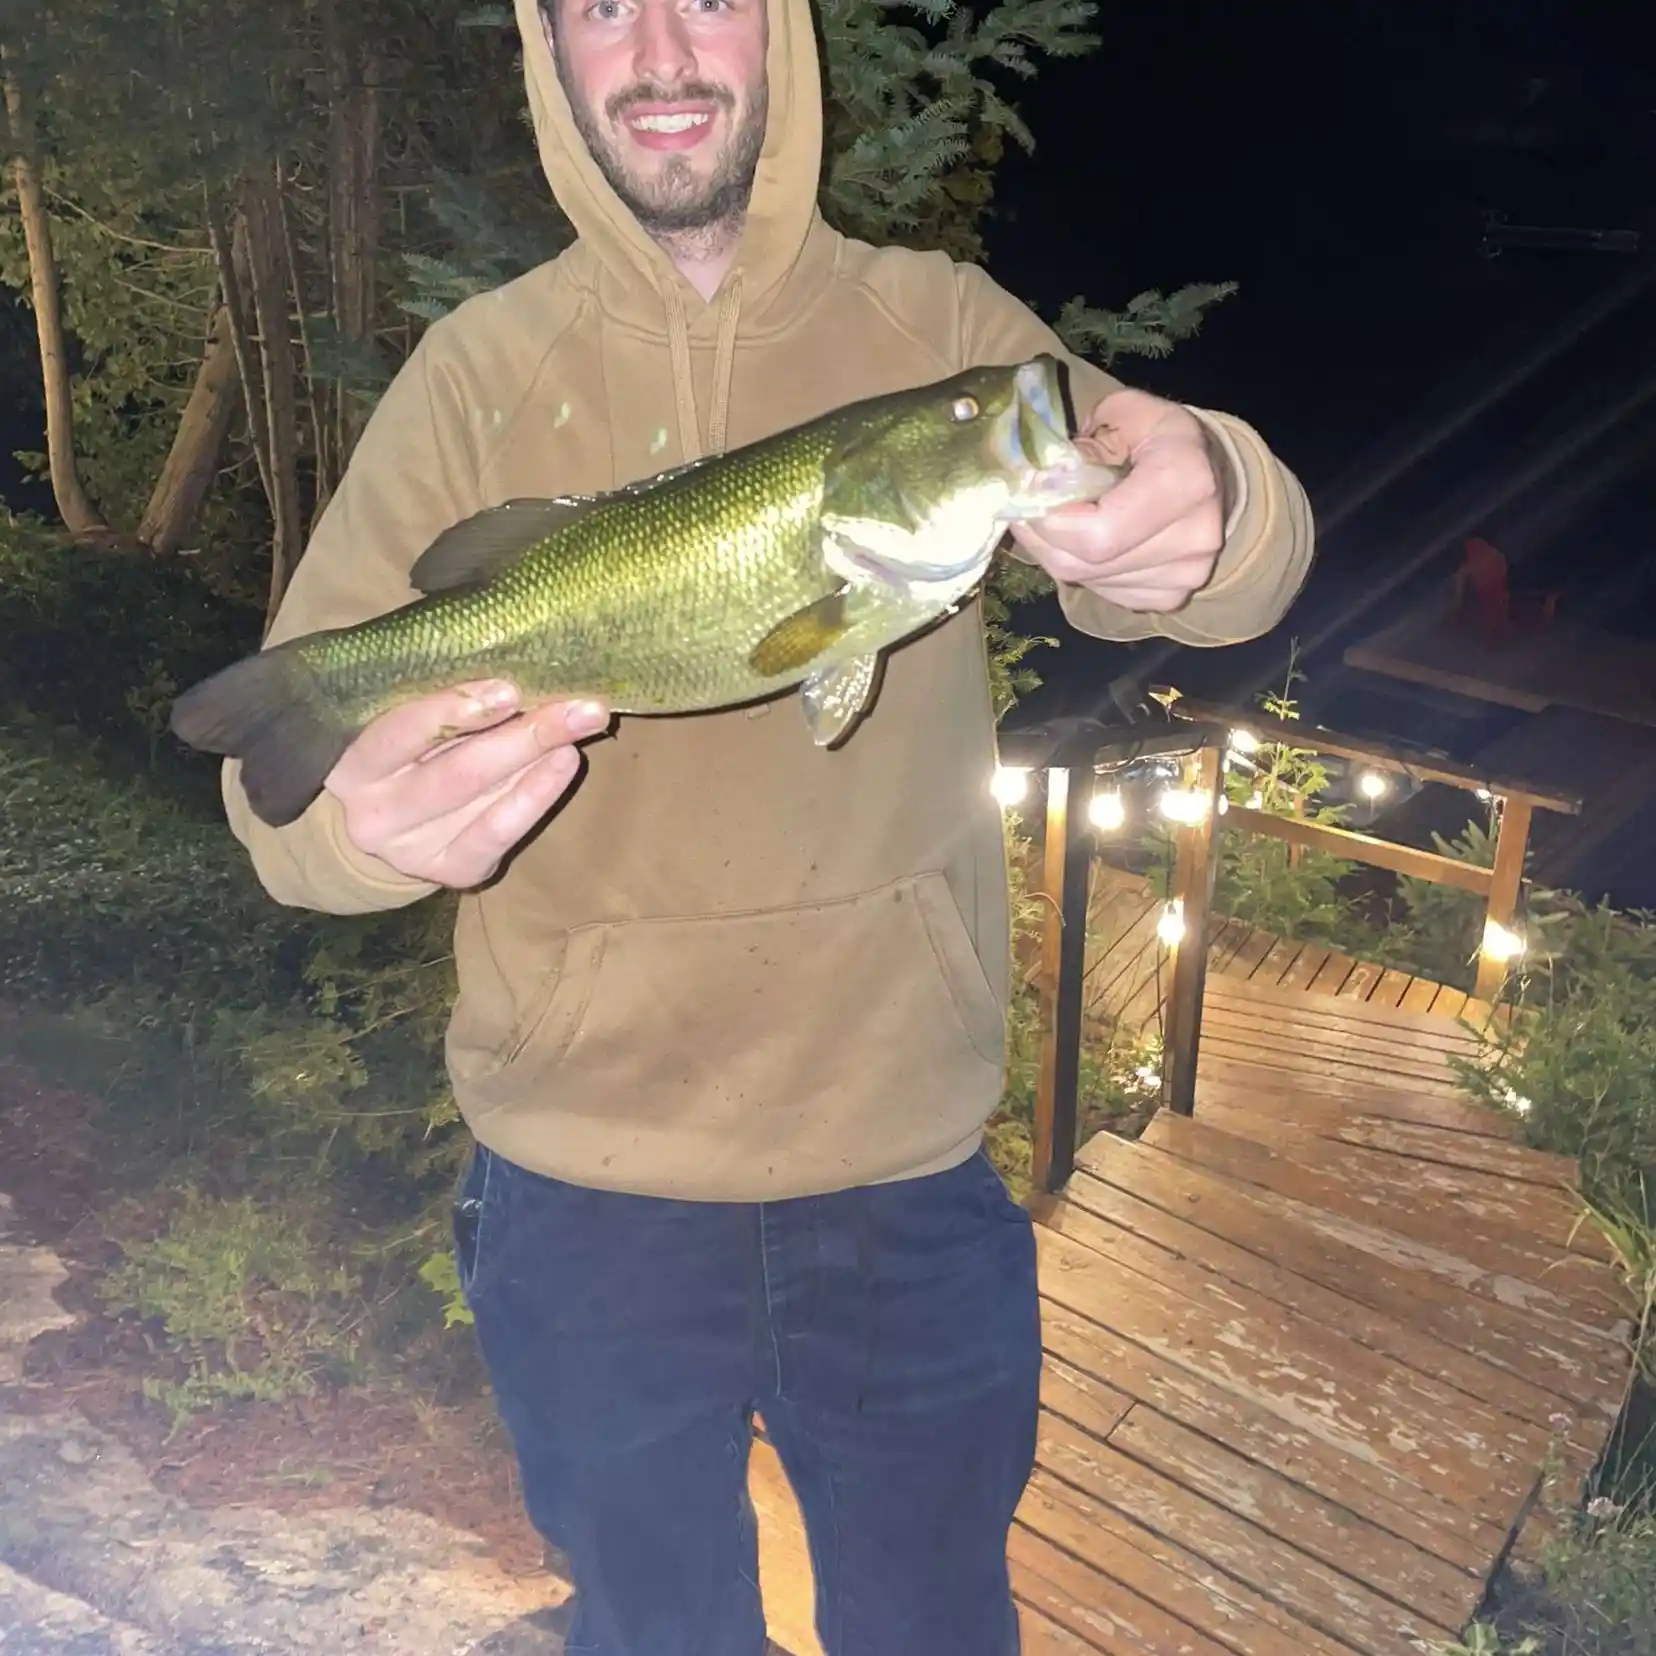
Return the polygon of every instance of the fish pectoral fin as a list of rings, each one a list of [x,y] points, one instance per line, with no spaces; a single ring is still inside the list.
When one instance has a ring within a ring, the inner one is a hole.
[[[878,655],[870,654],[808,675],[800,689],[801,706],[814,742],[821,747],[830,747],[846,735],[872,700],[879,662]]]
[[[516,499],[479,511],[441,533],[415,562],[408,577],[417,591],[427,595],[481,585],[513,564],[531,546],[580,519],[598,503],[591,496],[566,496]]]
[[[779,621],[759,642],[749,654],[749,665],[759,674],[769,677],[804,667],[830,647],[848,630],[849,622],[846,611],[846,589],[842,587]]]

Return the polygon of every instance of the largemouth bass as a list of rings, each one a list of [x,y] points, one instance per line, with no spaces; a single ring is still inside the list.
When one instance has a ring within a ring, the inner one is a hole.
[[[250,806],[269,825],[290,823],[308,809],[352,739],[380,713],[425,694],[486,677],[514,681],[526,707],[569,697],[595,697],[623,715],[671,715],[731,707],[797,688],[810,735],[822,747],[841,743],[872,704],[881,656],[954,610],[983,578],[1008,525],[1105,492],[1121,474],[1089,462],[1069,437],[1056,358],[1041,356],[1014,367],[974,368],[922,388],[861,400],[765,439],[599,495],[513,500],[477,513],[441,534],[413,564],[409,581],[420,597],[373,620],[298,637],[245,658],[186,691],[172,707],[171,730],[195,749],[239,758]]]

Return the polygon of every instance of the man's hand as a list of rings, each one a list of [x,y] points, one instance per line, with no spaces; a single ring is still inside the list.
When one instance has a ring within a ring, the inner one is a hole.
[[[564,795],[579,769],[578,741],[605,729],[609,711],[596,703],[556,702],[517,718],[518,692],[508,684],[484,683],[434,695],[392,710],[366,727],[336,765],[324,785],[342,803],[346,833],[358,848],[385,861],[404,875],[456,889],[471,888],[490,878],[506,855]]]
[[[1057,580],[1082,585],[1113,603],[1138,612],[1176,610],[1211,579],[1223,541],[1222,488],[1199,421],[1182,406],[1141,391],[1124,388],[1099,402],[1076,442],[1090,456],[1112,465],[1131,464],[1123,480],[1096,502],[1060,507],[1039,521],[1014,526],[1013,538]]]

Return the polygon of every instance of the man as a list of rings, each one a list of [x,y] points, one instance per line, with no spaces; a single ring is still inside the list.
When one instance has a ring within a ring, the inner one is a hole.
[[[1032,1461],[1040,1345],[1031,1227],[980,1152],[980,1129],[1000,1094],[1008,975],[1007,892],[999,814],[987,788],[996,753],[980,614],[975,605],[891,656],[874,710],[840,752],[815,749],[792,698],[689,719],[623,719],[582,758],[576,744],[610,727],[607,708],[559,704],[516,717],[510,686],[479,685],[386,715],[358,739],[304,819],[274,831],[250,815],[232,762],[224,790],[232,824],[277,900],[339,913],[390,907],[456,888],[458,997],[446,1048],[457,1099],[479,1144],[455,1211],[458,1264],[536,1525],[572,1562],[577,1608],[568,1648],[610,1656],[756,1656],[765,1642],[744,1476],[754,1410],[784,1461],[808,1519],[822,1641],[833,1656],[1006,1656],[1018,1647],[1004,1543]],[[853,399],[1059,348],[1048,328],[974,266],[843,240],[819,218],[820,74],[806,1],[673,0],[516,0],[529,96],[544,170],[580,237],[561,257],[432,327],[383,400],[288,592],[270,641],[379,613],[411,597],[405,571],[436,534],[473,511],[517,495],[600,490],[762,436]],[[1071,624],[1106,639],[1165,636],[1211,646],[1259,634],[1285,613],[1310,563],[1309,509],[1296,482],[1243,423],[1140,394],[1071,358],[1073,403],[1103,452],[1133,460],[1132,476],[1103,499],[1019,531],[1018,550],[1055,574]]]

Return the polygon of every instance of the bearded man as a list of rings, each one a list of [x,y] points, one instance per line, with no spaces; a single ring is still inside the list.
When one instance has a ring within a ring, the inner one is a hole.
[[[577,702],[520,710],[511,684],[480,683],[389,712],[358,737],[302,819],[273,829],[251,814],[233,760],[224,769],[229,820],[277,901],[337,913],[385,909],[455,889],[458,994],[446,1047],[456,1099],[477,1144],[454,1209],[458,1266],[534,1523],[569,1560],[577,1593],[568,1649],[610,1656],[756,1656],[766,1644],[745,1469],[755,1412],[784,1462],[808,1523],[822,1643],[831,1656],[1007,1656],[1019,1647],[1005,1540],[1033,1462],[1041,1343],[1032,1231],[982,1151],[982,1129],[1003,1088],[1009,900],[1000,816],[987,787],[997,752],[980,608],[975,603],[890,655],[876,705],[839,752],[815,747],[789,698],[687,718],[624,720],[582,760],[577,744],[610,728],[608,708]],[[1064,360],[1086,444],[1132,469],[1109,494],[1015,530],[1012,550],[1054,575],[1068,623],[1093,637],[1216,646],[1259,635],[1285,614],[1311,562],[1311,519],[1301,487],[1244,422],[1135,391],[1066,352],[1043,322],[972,264],[845,239],[820,216],[821,71],[807,0],[516,0],[529,102],[546,179],[578,235],[557,259],[459,309],[427,332],[380,404],[289,588],[268,642],[377,615],[409,600],[412,560],[455,521],[512,497],[601,491],[760,438],[851,401],[1050,351]]]

